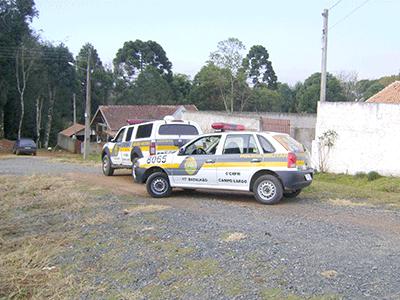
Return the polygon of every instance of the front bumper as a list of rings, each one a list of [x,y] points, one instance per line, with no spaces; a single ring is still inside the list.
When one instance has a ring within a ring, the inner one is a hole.
[[[285,190],[296,190],[304,188],[308,186],[312,183],[313,179],[314,172],[312,168],[307,170],[303,170],[289,171],[284,171],[276,172],[281,180],[283,184]],[[307,180],[306,177],[309,177],[310,175],[311,180]]]

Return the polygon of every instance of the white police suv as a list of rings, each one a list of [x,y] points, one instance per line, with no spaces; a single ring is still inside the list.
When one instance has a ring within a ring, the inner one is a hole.
[[[132,169],[132,163],[142,157],[150,155],[158,155],[175,152],[183,145],[197,136],[202,133],[199,125],[194,122],[179,120],[174,119],[172,116],[168,116],[161,120],[152,121],[136,120],[127,120],[128,125],[121,127],[114,138],[103,146],[102,153],[102,168],[104,175],[109,176],[113,175],[115,169],[125,168]]]
[[[194,139],[172,154],[163,154],[144,157],[138,160],[133,167],[133,174],[137,182],[146,183],[148,193],[153,197],[166,197],[170,195],[172,188],[197,189],[215,189],[245,191],[252,191],[258,201],[264,204],[273,204],[278,202],[284,197],[296,197],[304,187],[310,185],[313,179],[313,170],[310,165],[309,155],[302,145],[286,134],[271,132],[262,132],[244,131],[244,126],[221,123],[215,123],[211,126],[220,132],[202,135]]]

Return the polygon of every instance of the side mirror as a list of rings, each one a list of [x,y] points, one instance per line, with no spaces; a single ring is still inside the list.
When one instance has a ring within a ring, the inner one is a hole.
[[[109,142],[113,142],[113,140],[114,140],[112,136],[108,136],[107,141]]]
[[[184,148],[186,147],[181,147],[179,150],[178,154],[180,155],[184,154],[186,149]]]

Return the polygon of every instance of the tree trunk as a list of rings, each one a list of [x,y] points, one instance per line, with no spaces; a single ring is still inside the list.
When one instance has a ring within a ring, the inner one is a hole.
[[[23,122],[24,114],[24,89],[23,89],[20,95],[20,101],[21,111],[19,124],[18,131],[18,139],[22,138],[21,137],[22,126]]]
[[[54,106],[55,101],[55,97],[56,91],[54,87],[54,91],[49,85],[48,91],[49,93],[49,106],[48,110],[47,121],[44,139],[44,146],[47,150],[49,144],[49,140],[51,128],[52,123]]]
[[[0,139],[4,138],[4,107],[1,107],[0,110]]]
[[[43,104],[43,100],[41,96],[38,96],[36,99],[36,143],[38,148],[40,148],[40,138],[41,124],[42,110]]]

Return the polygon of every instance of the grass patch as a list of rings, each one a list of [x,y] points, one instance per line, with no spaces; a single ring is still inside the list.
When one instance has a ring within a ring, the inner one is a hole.
[[[360,205],[387,205],[400,208],[400,178],[396,177],[385,177],[373,175],[374,180],[369,179],[372,177],[361,173],[354,176],[341,174],[334,174],[320,173],[315,175],[312,185],[304,190],[304,195],[307,197],[316,199],[336,202],[337,206],[341,203],[345,205],[350,205],[353,203],[360,203]]]
[[[101,164],[101,155],[99,154],[89,154],[86,160],[83,159],[83,155],[81,154],[75,154],[63,151],[59,151],[61,152],[39,152],[38,156],[47,156],[52,158],[50,159],[57,162],[68,163],[74,163],[92,166]]]
[[[81,224],[99,224],[112,221],[110,215],[102,214],[97,216],[91,215],[85,216],[79,212],[87,211],[99,205],[88,192],[82,191],[76,183],[59,177],[37,176],[24,177],[0,176],[0,197],[1,201],[0,214],[0,299],[17,299],[24,298],[47,299],[71,298],[71,291],[77,290],[78,285],[75,276],[70,272],[66,272],[70,267],[57,263],[58,256],[75,244],[81,237]]]

